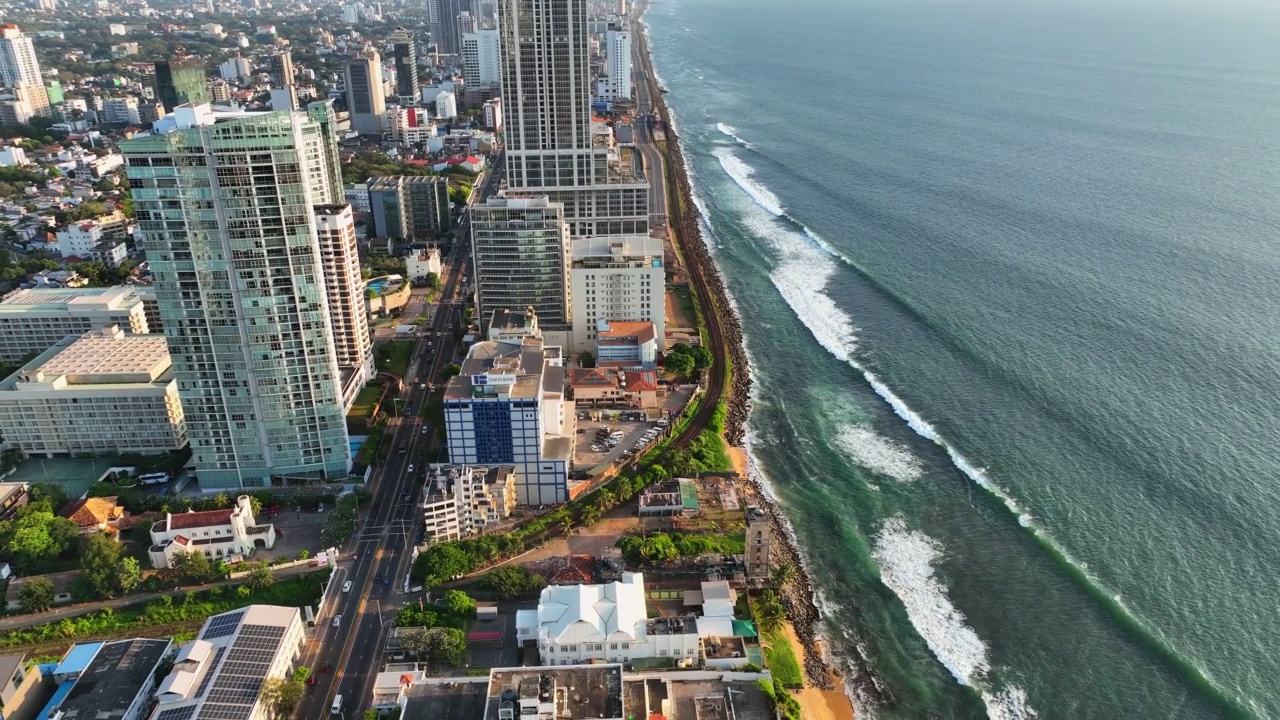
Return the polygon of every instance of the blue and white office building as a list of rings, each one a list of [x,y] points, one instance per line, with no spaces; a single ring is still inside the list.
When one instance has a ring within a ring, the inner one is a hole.
[[[560,503],[568,500],[568,477],[572,455],[573,417],[572,403],[566,399],[562,348],[544,345],[541,338],[526,337],[518,341],[482,341],[471,347],[460,375],[450,380],[444,403],[449,459],[452,464],[477,465],[508,465],[516,468],[516,501],[524,506]]]

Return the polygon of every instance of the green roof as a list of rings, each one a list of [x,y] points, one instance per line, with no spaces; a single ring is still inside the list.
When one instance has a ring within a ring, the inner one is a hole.
[[[682,505],[685,510],[697,510],[699,507],[699,502],[696,484],[691,481],[681,480],[679,483],[682,499]]]

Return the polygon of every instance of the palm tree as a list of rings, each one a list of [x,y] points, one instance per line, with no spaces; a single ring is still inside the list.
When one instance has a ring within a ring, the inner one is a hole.
[[[755,605],[755,615],[759,628],[762,632],[773,633],[781,629],[786,619],[785,611],[774,592],[767,589]]]
[[[772,579],[775,586],[779,589],[783,589],[792,582],[796,578],[797,574],[795,567],[789,564],[783,564],[775,567],[772,572]]]
[[[603,511],[607,511],[616,506],[617,498],[613,491],[606,488],[599,491],[597,496],[599,505]]]
[[[584,526],[590,526],[596,524],[600,519],[601,514],[599,508],[594,505],[590,505],[584,508],[581,519]]]

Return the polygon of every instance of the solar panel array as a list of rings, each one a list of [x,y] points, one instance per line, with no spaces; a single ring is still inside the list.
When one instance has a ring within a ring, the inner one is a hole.
[[[244,611],[240,611],[218,616],[213,618],[205,629],[201,636],[204,640],[223,637],[234,633],[244,615]]]
[[[210,690],[199,715],[200,720],[241,720],[249,717],[258,698],[262,685],[275,658],[287,627],[246,624],[241,627],[240,632],[232,644],[216,680]]]
[[[162,711],[156,718],[156,720],[191,720],[199,706],[195,705],[185,707],[169,709]]]
[[[201,682],[196,694],[197,698],[203,697],[215,674],[214,670],[218,668],[221,661],[228,647],[224,646],[217,648],[213,661]]]

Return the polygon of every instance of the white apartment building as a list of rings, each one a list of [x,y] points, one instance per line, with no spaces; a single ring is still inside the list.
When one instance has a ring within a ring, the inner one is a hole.
[[[105,239],[89,251],[85,257],[89,260],[101,262],[108,267],[118,267],[127,258],[128,252],[127,245],[123,240],[115,239]]]
[[[125,97],[123,98],[108,98],[103,101],[102,122],[108,124],[128,124],[137,125],[141,124],[137,97]]]
[[[342,381],[344,405],[349,409],[361,389],[375,374],[371,335],[369,328],[352,208],[348,204],[315,206],[315,214],[320,252],[337,359]]]
[[[386,109],[384,120],[391,141],[403,145],[412,145],[426,142],[437,134],[437,125],[430,119],[426,110],[422,108],[397,106],[391,106]]]
[[[0,361],[17,364],[32,353],[43,352],[69,336],[76,336],[115,324],[128,333],[145,334],[150,332],[141,298],[129,287],[116,286],[105,288],[37,288],[14,291],[0,301]]]
[[[517,342],[481,341],[472,346],[458,376],[451,379],[445,392],[444,407],[449,459],[458,465],[513,466],[517,474],[516,495],[518,504],[534,506],[568,501],[568,474],[572,457],[573,431],[572,401],[565,401],[565,374],[560,347],[544,346],[542,339],[529,337]]]
[[[187,720],[204,717],[216,717],[222,720],[264,720],[273,715],[260,691],[268,679],[281,679],[291,676],[305,641],[305,626],[299,608],[265,605],[252,605],[210,617],[205,623],[198,638],[180,650],[172,671],[161,682],[155,694],[158,704],[150,720]]]
[[[343,192],[346,203],[350,205],[354,214],[364,216],[368,214],[371,210],[369,189],[366,183],[359,183],[358,184],[346,185]]]
[[[594,662],[628,663],[638,659],[670,658],[676,661],[699,659],[700,647],[697,620],[693,616],[647,619],[643,575],[639,573],[624,573],[622,580],[606,584],[548,586],[542,590],[537,610],[518,610],[516,616],[517,642],[535,639],[544,665],[572,665]]]
[[[277,537],[273,523],[257,524],[253,513],[250,496],[240,495],[232,508],[198,512],[189,510],[184,513],[166,513],[164,519],[153,524],[150,530],[151,544],[149,558],[153,569],[170,568],[176,555],[185,553],[198,552],[213,560],[229,558],[233,556],[248,557],[257,549],[272,549]]]
[[[143,453],[156,454],[181,449],[187,445],[187,430],[165,338],[159,335],[130,335],[114,328],[78,337],[69,337],[47,350],[0,383],[0,435],[12,446],[31,456]]]
[[[222,78],[229,81],[235,81],[249,76],[251,72],[251,68],[248,60],[238,55],[227,60],[219,66],[219,73]]]
[[[415,280],[433,273],[440,277],[442,273],[442,262],[439,247],[427,247],[414,252],[406,258],[407,277]]]
[[[9,146],[0,149],[0,166],[6,167],[13,166],[24,166],[30,164],[24,148],[16,146]]]
[[[652,323],[659,351],[665,348],[665,271],[663,259],[663,244],[662,239],[646,236],[574,238],[571,247],[570,294],[572,309],[574,354],[586,351],[595,352],[599,321],[646,321]]]
[[[488,527],[510,517],[516,506],[516,475],[513,467],[474,467],[451,465],[433,466],[425,483],[422,504],[427,543],[446,542],[481,533]]]
[[[74,257],[85,258],[103,239],[103,229],[100,224],[93,220],[86,220],[78,222],[71,223],[57,231],[58,249],[61,256],[65,258]]]
[[[604,99],[610,102],[621,100],[628,101],[632,98],[633,89],[632,76],[632,57],[631,32],[612,28],[606,33],[605,44],[606,66],[607,78],[603,78],[601,84],[601,93]]]
[[[501,76],[500,67],[499,38],[497,30],[479,30],[475,32],[465,33],[462,38],[463,75],[468,88],[499,83]]]
[[[458,114],[455,93],[448,91],[441,91],[436,97],[435,101],[436,117],[442,119],[451,119],[456,118]]]
[[[46,116],[50,115],[50,105],[32,39],[24,34],[15,24],[0,25],[0,83],[16,91],[19,101],[25,101],[35,115]]]

